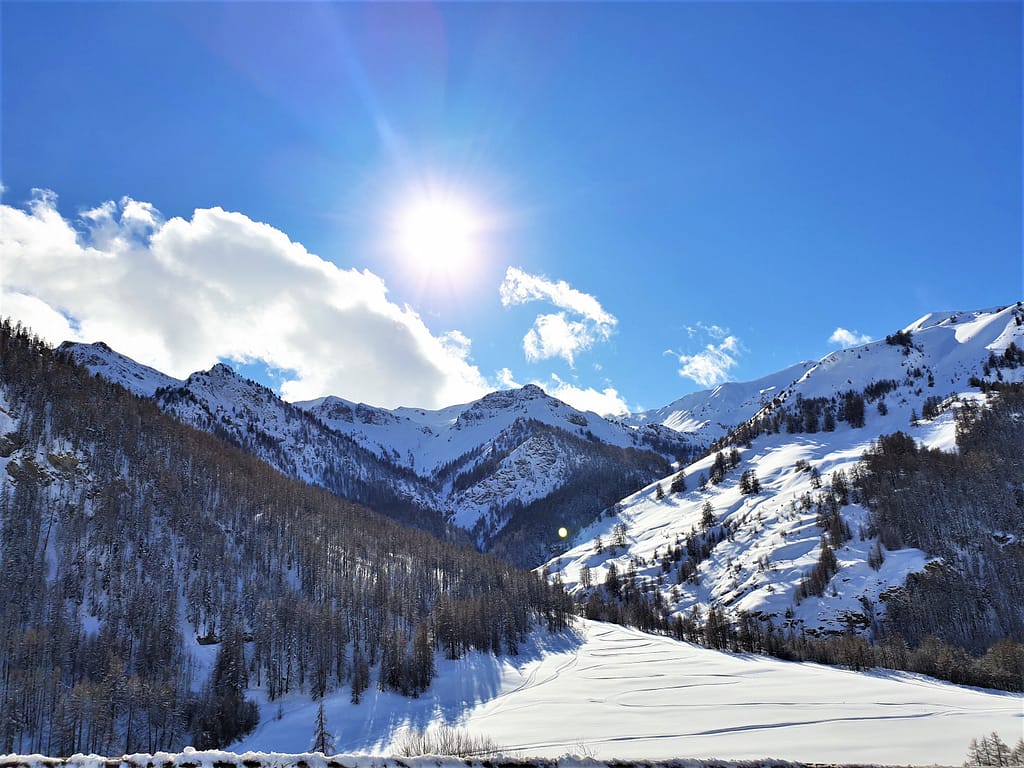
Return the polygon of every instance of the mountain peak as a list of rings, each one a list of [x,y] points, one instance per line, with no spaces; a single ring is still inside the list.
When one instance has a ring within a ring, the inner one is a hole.
[[[237,376],[236,372],[228,365],[222,362],[218,362],[207,371],[207,374],[214,376]]]

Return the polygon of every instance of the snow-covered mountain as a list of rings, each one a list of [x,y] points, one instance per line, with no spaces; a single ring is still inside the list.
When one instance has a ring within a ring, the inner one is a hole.
[[[152,397],[157,389],[180,387],[184,382],[137,362],[112,350],[107,344],[101,341],[90,344],[83,344],[66,342],[58,349],[71,355],[76,362],[109,381],[114,382],[141,396]]]
[[[502,508],[512,503],[527,505],[545,498],[563,486],[576,471],[593,461],[592,446],[660,453],[673,457],[689,455],[693,450],[685,437],[663,426],[652,424],[636,429],[603,418],[592,412],[582,413],[531,384],[518,389],[493,392],[476,401],[435,411],[407,408],[389,411],[330,397],[297,404],[335,430],[399,466],[407,467],[434,484],[438,502],[449,511],[453,523],[489,537],[504,527]]]
[[[397,463],[406,465],[424,475],[433,474],[493,441],[495,436],[513,427],[517,421],[532,421],[589,439],[620,447],[646,447],[662,439],[680,447],[687,444],[659,425],[652,424],[641,430],[627,429],[592,412],[584,413],[549,395],[536,385],[527,385],[519,389],[493,392],[474,402],[433,411],[401,407],[392,411],[354,403],[332,396],[295,404],[318,417],[331,427],[349,436],[382,456],[389,456]]]
[[[406,408],[391,411],[332,397],[296,404],[285,403],[271,390],[239,375],[223,363],[179,381],[143,366],[101,344],[64,343],[59,350],[96,373],[158,403],[160,407],[182,421],[225,438],[250,451],[288,475],[317,485],[433,531],[450,524],[470,532],[477,544],[487,549],[500,544],[504,555],[533,566],[544,557],[543,543],[556,541],[559,526],[584,524],[620,496],[668,470],[668,460],[692,456],[695,451],[685,435],[655,423],[636,428],[574,409],[533,386],[492,393],[476,401],[435,411]],[[579,484],[573,507],[553,525],[536,525],[552,495],[569,492]],[[515,541],[501,545],[500,536]]]
[[[816,364],[809,362],[802,362],[764,377],[748,382],[727,382],[710,389],[691,393],[661,408],[641,412],[623,417],[622,423],[639,426],[657,424],[685,433],[694,441],[705,447],[715,440],[724,436],[733,428],[750,418],[779,395],[780,391],[796,381]]]
[[[867,508],[850,493],[851,475],[862,454],[881,436],[903,430],[921,445],[948,450],[955,449],[955,413],[964,403],[984,400],[978,383],[1024,380],[1019,351],[1024,345],[1024,309],[1019,305],[982,311],[929,314],[886,339],[832,353],[814,365],[797,367],[798,378],[772,391],[775,395],[720,445],[722,459],[712,452],[680,472],[687,490],[673,494],[669,488],[677,475],[669,475],[622,500],[616,514],[597,521],[575,536],[564,552],[546,564],[576,594],[600,590],[613,567],[617,578],[634,582],[639,590],[657,593],[677,615],[716,607],[736,615],[742,611],[773,620],[776,625],[827,631],[870,626],[884,611],[881,595],[927,565],[929,556],[916,548],[886,551],[869,529]],[[835,554],[837,572],[829,573],[822,590],[807,589],[809,575],[822,560],[827,538]],[[829,526],[839,533],[833,544]]]

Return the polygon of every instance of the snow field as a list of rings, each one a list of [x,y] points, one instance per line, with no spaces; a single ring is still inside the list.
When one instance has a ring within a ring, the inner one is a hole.
[[[495,658],[476,653],[461,661],[439,661],[438,676],[428,691],[416,700],[370,690],[360,705],[351,705],[347,688],[325,699],[325,712],[339,751],[390,754],[405,729],[445,722],[492,739],[506,752],[526,758],[587,754],[598,760],[671,760],[681,758],[759,759],[768,758],[819,763],[961,764],[971,739],[995,730],[1008,742],[1014,743],[1024,728],[1024,696],[962,687],[911,674],[883,671],[860,673],[818,665],[715,651],[618,626],[581,620],[576,630],[558,636],[538,632],[518,657]],[[252,734],[230,748],[234,751],[305,751],[310,747],[317,704],[297,695],[278,703],[262,702],[260,723]]]

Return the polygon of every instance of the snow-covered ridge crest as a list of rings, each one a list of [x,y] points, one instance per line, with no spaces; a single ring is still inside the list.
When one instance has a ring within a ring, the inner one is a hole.
[[[155,369],[137,362],[112,350],[106,343],[101,341],[89,344],[65,342],[58,347],[57,351],[69,355],[78,363],[88,368],[92,373],[100,375],[109,381],[120,384],[129,390],[145,397],[151,397],[159,388],[180,386],[185,382],[167,375]]]

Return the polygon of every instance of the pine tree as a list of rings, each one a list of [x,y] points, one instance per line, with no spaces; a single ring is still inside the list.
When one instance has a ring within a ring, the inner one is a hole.
[[[625,524],[619,521],[613,528],[613,544],[617,547],[623,547],[627,546],[627,530]]]
[[[724,479],[727,469],[726,458],[720,450],[716,455],[715,460],[710,471],[709,479],[712,484],[717,485]]]
[[[729,467],[734,468],[738,466],[741,460],[740,453],[736,447],[732,447],[729,454]]]
[[[1015,745],[1010,755],[1009,762],[1010,766],[1020,766],[1024,765],[1024,736],[1022,736]]]
[[[590,566],[588,564],[584,563],[580,571],[580,584],[583,588],[588,589],[592,586],[592,574]]]
[[[369,664],[364,654],[360,652],[357,647],[353,652],[351,694],[351,702],[358,705],[362,696],[369,686],[370,678],[370,673]]]
[[[610,563],[604,584],[607,593],[612,597],[617,599],[620,595],[621,589],[621,584],[618,575],[618,570],[615,563]]]
[[[884,561],[884,554],[882,550],[880,541],[876,540],[868,555],[868,566],[875,570],[879,570]]]
[[[671,493],[678,494],[685,492],[687,489],[684,471],[680,470],[673,478],[670,488]]]
[[[714,508],[709,501],[705,501],[702,507],[702,513],[701,526],[705,531],[711,527],[715,522]]]
[[[323,699],[321,698],[319,702],[314,728],[314,734],[311,751],[327,755],[335,754],[335,736],[328,730],[325,716]]]
[[[824,415],[823,431],[827,432],[831,432],[835,431],[836,425],[836,421],[835,416],[831,408],[826,408]]]

